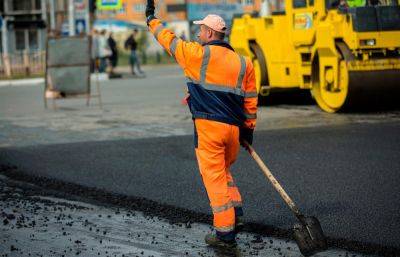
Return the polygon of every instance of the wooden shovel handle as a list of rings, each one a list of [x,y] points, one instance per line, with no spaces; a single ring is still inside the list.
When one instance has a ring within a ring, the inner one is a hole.
[[[244,140],[243,143],[244,147],[246,148],[249,153],[257,163],[268,179],[272,184],[273,186],[278,192],[283,199],[298,218],[302,217],[303,216],[293,201],[279,183],[268,168],[261,159],[254,149],[248,142]]]

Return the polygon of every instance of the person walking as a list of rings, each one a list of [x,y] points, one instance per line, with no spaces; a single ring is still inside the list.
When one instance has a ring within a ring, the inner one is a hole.
[[[126,50],[127,49],[130,50],[130,61],[131,71],[133,75],[136,75],[135,69],[135,65],[138,72],[139,73],[143,75],[144,73],[141,68],[140,63],[140,61],[137,54],[137,44],[136,37],[138,33],[138,29],[134,29],[132,34],[127,38],[124,45]]]
[[[111,54],[111,52],[108,46],[106,35],[106,30],[102,30],[98,38],[98,53],[100,61],[99,70],[100,73],[106,72],[107,66],[107,59]]]
[[[91,37],[91,73],[97,72],[99,64],[99,60],[98,37],[98,31],[95,29],[93,29]]]
[[[182,68],[187,79],[188,94],[187,101],[194,123],[194,136],[195,152],[203,181],[210,203],[213,214],[213,224],[216,232],[205,235],[205,242],[210,246],[231,248],[236,246],[236,234],[243,224],[240,219],[243,214],[241,195],[233,179],[230,167],[236,160],[239,150],[239,144],[245,146],[244,141],[252,144],[254,128],[256,124],[257,98],[254,69],[251,60],[236,53],[232,47],[223,40],[227,29],[224,21],[220,16],[209,14],[202,20],[193,22],[201,27],[197,37],[201,43],[185,41],[178,37],[171,31],[163,26],[162,22],[154,16],[154,0],[147,0],[146,16],[149,29],[163,48],[173,57]]]
[[[108,41],[107,39],[108,46],[111,51],[111,55],[109,56],[110,68],[110,74],[111,76],[115,75],[114,70],[118,63],[118,51],[117,44],[113,37],[113,33],[111,31],[109,34]]]

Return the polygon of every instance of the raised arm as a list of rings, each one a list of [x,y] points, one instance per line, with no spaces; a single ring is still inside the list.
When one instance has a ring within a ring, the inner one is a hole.
[[[185,70],[187,63],[189,63],[192,58],[201,58],[203,54],[203,47],[199,43],[193,42],[187,42],[179,38],[170,30],[164,27],[161,21],[154,16],[154,0],[148,0],[148,4],[146,10],[147,23],[150,31],[155,37],[160,44],[170,55],[174,57],[179,65]]]

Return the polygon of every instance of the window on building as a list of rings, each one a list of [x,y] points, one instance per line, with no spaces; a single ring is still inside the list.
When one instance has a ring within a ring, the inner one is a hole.
[[[21,0],[17,1],[12,1],[12,10],[16,11],[31,10],[32,10],[33,6],[32,5],[32,1],[30,0]]]
[[[32,50],[37,50],[39,48],[38,43],[38,30],[34,30],[32,29],[30,30],[29,31],[28,35],[29,45],[29,49]]]
[[[9,2],[11,5],[11,9],[15,11],[21,11],[26,10],[24,11],[37,10],[41,10],[41,0],[20,0],[16,1],[9,1]],[[1,0],[4,1],[6,0]]]
[[[41,10],[41,0],[35,0],[35,9],[37,10]]]
[[[117,10],[117,13],[120,14],[125,14],[126,12],[126,3],[122,3],[122,4],[121,8]]]
[[[15,30],[15,36],[16,50],[24,50],[25,48],[25,30],[22,30],[18,29],[20,30]]]
[[[16,50],[20,51],[25,50],[37,50],[39,47],[38,30],[36,29],[32,29],[26,30],[28,29],[18,29],[16,30],[15,31],[15,36]]]
[[[146,8],[146,5],[144,4],[134,4],[133,8],[135,12],[144,12]]]
[[[254,3],[254,1],[252,0],[242,0],[241,3],[242,1],[242,5],[253,5]]]

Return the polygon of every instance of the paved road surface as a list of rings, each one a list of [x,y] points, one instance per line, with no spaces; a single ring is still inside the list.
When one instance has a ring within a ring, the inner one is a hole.
[[[257,132],[255,138],[255,147],[264,160],[293,198],[306,213],[316,215],[320,220],[327,235],[331,237],[400,248],[399,236],[400,232],[400,172],[400,122],[368,124],[351,124],[327,127],[274,130]],[[142,197],[202,213],[209,213],[209,208],[197,168],[193,152],[191,135],[161,138],[115,141],[92,142],[8,148],[0,148],[0,163],[15,165],[28,174],[45,176],[90,187],[102,188],[112,192]],[[233,169],[234,175],[245,199],[245,212],[247,221],[288,229],[294,221],[288,209],[260,172],[255,164],[246,153],[242,152]]]
[[[0,256],[16,257],[35,256],[123,256],[136,257],[180,257],[184,256],[199,257],[249,257],[254,256],[283,257],[299,257],[298,247],[294,242],[251,233],[239,233],[238,238],[238,248],[224,251],[207,247],[204,241],[204,235],[212,230],[210,225],[189,222],[181,223],[172,223],[167,220],[138,212],[124,206],[110,206],[102,204],[88,203],[87,200],[66,195],[59,191],[54,191],[30,184],[12,180],[0,175],[0,243]],[[367,257],[358,253],[332,248],[313,257],[338,257],[342,256]]]
[[[98,108],[96,99],[92,99],[90,108],[85,106],[85,99],[57,100],[58,110],[44,109],[43,100],[43,85],[30,85],[0,87],[0,147],[13,146],[20,146],[88,141],[117,140],[186,135],[191,135],[193,131],[191,121],[191,116],[187,107],[180,103],[185,94],[185,79],[178,66],[169,66],[159,67],[145,67],[148,77],[141,79],[118,79],[102,82],[101,87],[103,102],[103,109]],[[264,130],[303,127],[314,127],[325,125],[360,123],[378,123],[386,121],[400,121],[400,110],[371,113],[362,113],[330,114],[322,112],[316,105],[307,103],[307,99],[297,99],[300,104],[290,98],[283,98],[279,104],[259,108],[257,114],[257,130]]]

